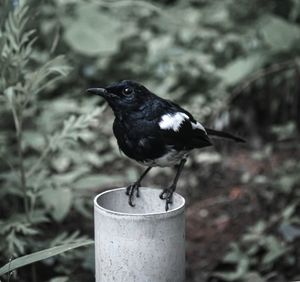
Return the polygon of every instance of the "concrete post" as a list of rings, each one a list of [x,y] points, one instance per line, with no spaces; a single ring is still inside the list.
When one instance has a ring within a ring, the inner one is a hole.
[[[184,213],[185,201],[183,197],[174,192],[173,202],[168,212],[165,212],[165,202],[158,197],[161,190],[142,187],[140,190],[140,197],[135,199],[135,207],[128,206],[128,198],[125,194],[125,188],[120,188],[107,191],[96,196],[94,202],[95,230],[96,282],[120,282],[124,281],[129,282],[185,282],[185,217]]]

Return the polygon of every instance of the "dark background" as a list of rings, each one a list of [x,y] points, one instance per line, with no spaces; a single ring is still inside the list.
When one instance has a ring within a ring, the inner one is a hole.
[[[274,0],[262,1],[232,0],[96,1],[51,0],[13,1],[4,0],[0,5],[0,132],[0,262],[2,266],[16,257],[52,247],[93,238],[93,197],[105,189],[124,186],[135,180],[143,169],[120,155],[111,128],[114,116],[100,98],[84,96],[85,88],[104,85],[123,79],[131,79],[141,82],[158,95],[178,102],[205,125],[237,134],[249,140],[245,145],[215,139],[215,147],[193,152],[179,182],[178,190],[187,200],[187,281],[230,281],[255,282],[300,280],[299,250],[300,222],[299,212],[300,152],[299,142],[300,114],[300,0]],[[78,281],[94,281],[93,246],[74,250],[22,268],[5,277],[4,281],[44,281],[55,282]],[[169,168],[152,170],[143,184],[156,187],[167,187],[175,172]]]

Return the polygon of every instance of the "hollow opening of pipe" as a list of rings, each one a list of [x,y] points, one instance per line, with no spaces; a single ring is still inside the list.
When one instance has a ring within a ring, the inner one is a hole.
[[[153,188],[145,187],[140,187],[139,197],[135,196],[133,202],[135,206],[133,207],[128,204],[128,197],[125,192],[126,192],[126,188],[119,188],[106,191],[98,195],[95,199],[95,203],[96,207],[102,210],[110,213],[132,215],[151,215],[158,214],[173,213],[184,209],[185,202],[184,198],[180,195],[176,193],[173,194],[173,203],[169,205],[169,209],[166,213],[165,209],[165,205],[166,201],[159,198],[159,196],[162,190]]]

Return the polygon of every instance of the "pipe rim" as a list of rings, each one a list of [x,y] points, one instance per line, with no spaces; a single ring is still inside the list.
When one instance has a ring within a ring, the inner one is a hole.
[[[173,195],[175,195],[181,200],[181,204],[177,207],[168,211],[157,212],[149,213],[131,213],[119,212],[104,208],[98,204],[98,199],[102,196],[106,194],[123,190],[125,191],[126,187],[122,187],[120,188],[116,188],[107,190],[98,194],[94,197],[94,206],[95,210],[97,210],[106,214],[109,214],[113,216],[124,217],[129,217],[139,219],[154,217],[158,218],[161,217],[167,218],[168,217],[172,217],[179,214],[184,212],[185,208],[185,202],[186,204],[185,198],[175,191]],[[142,189],[157,190],[156,188],[146,187],[139,187]]]

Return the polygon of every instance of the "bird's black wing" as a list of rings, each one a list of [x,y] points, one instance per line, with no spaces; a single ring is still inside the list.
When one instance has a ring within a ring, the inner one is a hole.
[[[209,146],[212,145],[207,134],[204,127],[200,123],[196,121],[190,113],[176,104],[172,102],[167,100],[162,99],[157,102],[158,104],[157,106],[159,114],[157,121],[158,129],[165,143],[169,145],[173,145],[175,149],[182,150],[186,149],[187,150]]]
[[[167,100],[165,100],[170,106],[173,112],[174,111],[182,112],[188,116],[190,121],[192,125],[192,127],[198,126],[198,129],[200,129],[200,131],[195,130],[192,134],[200,134],[199,138],[205,138],[205,136],[203,136],[203,132],[207,133],[205,135],[211,136],[215,136],[233,140],[237,142],[245,143],[246,141],[242,138],[240,137],[227,132],[216,130],[202,126],[199,122],[197,122],[191,114],[187,111],[175,103],[171,101]]]

